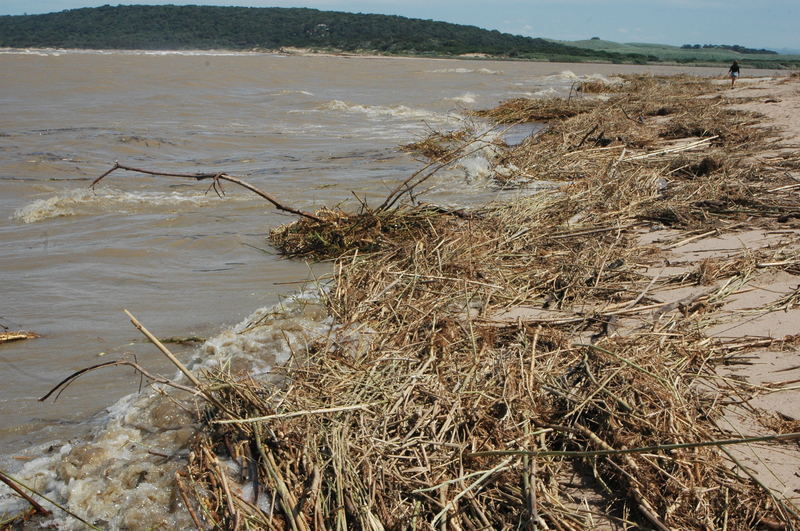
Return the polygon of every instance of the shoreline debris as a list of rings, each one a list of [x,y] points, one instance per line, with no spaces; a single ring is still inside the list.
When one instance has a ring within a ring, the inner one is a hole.
[[[565,101],[514,100],[482,115],[507,124],[539,119],[545,110],[553,115],[544,131],[502,151],[494,164],[515,170],[496,174],[498,184],[548,181],[565,183],[560,188],[481,207],[478,216],[456,215],[404,204],[399,200],[451,157],[425,143],[432,163],[397,187],[379,208],[352,214],[319,212],[272,231],[286,254],[334,258],[334,280],[323,298],[337,325],[327,334],[297,348],[268,384],[228,366],[190,376],[206,405],[188,459],[175,484],[197,528],[324,529],[594,529],[598,528],[721,529],[795,528],[800,522],[800,508],[760,480],[727,446],[747,443],[754,453],[770,448],[796,452],[796,421],[754,423],[769,433],[735,433],[725,421],[732,410],[759,419],[753,399],[790,388],[794,381],[763,385],[724,375],[719,369],[744,363],[761,348],[796,349],[800,338],[718,338],[708,331],[736,317],[800,308],[796,291],[754,308],[725,310],[726,304],[763,270],[800,276],[800,227],[791,216],[799,210],[788,170],[800,168],[798,154],[767,158],[754,156],[780,146],[772,131],[756,127],[762,118],[728,108],[730,103],[708,80],[686,77],[626,76],[607,98],[577,96]],[[778,222],[786,234],[778,243],[740,250],[675,267],[668,253],[713,235],[757,228],[772,230]],[[664,234],[655,245],[651,233]]]

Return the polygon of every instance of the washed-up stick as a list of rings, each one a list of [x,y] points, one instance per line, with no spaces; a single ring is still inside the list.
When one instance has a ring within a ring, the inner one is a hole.
[[[429,179],[439,171],[444,168],[451,165],[458,160],[480,151],[486,147],[482,144],[475,148],[468,150],[467,148],[472,145],[480,142],[495,129],[492,128],[479,135],[472,138],[467,142],[452,149],[442,156],[437,158],[425,166],[414,173],[391,191],[382,204],[378,206],[377,211],[384,211],[389,209],[406,193],[411,194],[415,188]],[[517,124],[511,124],[508,128],[512,126]]]
[[[23,331],[13,332],[9,332],[0,332],[0,343],[3,343],[17,341],[32,339],[40,337],[37,333]]]
[[[140,173],[148,175],[170,177],[193,179],[198,181],[212,179],[212,186],[217,190],[219,180],[235,183],[249,190],[268,201],[278,209],[317,221],[322,221],[322,219],[315,215],[286,205],[280,202],[272,195],[263,191],[239,178],[235,177],[223,172],[211,173],[184,173],[153,171],[120,164],[116,161],[112,167],[92,182],[90,186],[92,189],[102,180],[109,175],[117,170],[123,170]]]
[[[57,392],[55,399],[56,401],[69,385],[70,385],[81,376],[89,372],[106,367],[119,366],[130,366],[142,375],[155,383],[163,384],[184,391],[195,394],[199,391],[195,388],[186,386],[162,377],[156,376],[150,373],[138,364],[128,360],[116,360],[98,364],[76,371],[64,379],[55,386],[45,395],[37,400],[44,401]]]
[[[203,385],[201,383],[196,377],[178,358],[164,346],[162,342],[148,330],[126,309],[122,310],[129,318],[132,324],[156,346],[198,389]]]

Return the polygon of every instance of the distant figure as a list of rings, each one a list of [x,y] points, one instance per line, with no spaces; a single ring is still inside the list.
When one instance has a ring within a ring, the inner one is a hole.
[[[740,69],[737,61],[735,59],[729,69],[728,73],[731,80],[731,88],[733,88],[737,79],[740,74]]]

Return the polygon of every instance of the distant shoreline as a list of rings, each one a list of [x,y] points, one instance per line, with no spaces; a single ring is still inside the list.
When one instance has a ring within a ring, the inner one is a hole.
[[[77,55],[92,55],[172,56],[244,56],[319,57],[377,59],[407,59],[479,61],[517,62],[566,64],[597,64],[602,65],[671,67],[704,68],[726,67],[729,62],[706,62],[689,64],[678,62],[616,63],[611,61],[585,60],[568,61],[560,57],[558,61],[543,59],[498,57],[480,53],[470,53],[452,56],[440,55],[432,55],[382,54],[368,51],[360,52],[325,50],[316,50],[308,48],[282,47],[274,50],[264,49],[239,50],[229,49],[115,49],[101,48],[28,48],[0,47],[0,55],[23,55],[56,56],[64,54]],[[787,68],[748,68],[749,71],[793,71]]]

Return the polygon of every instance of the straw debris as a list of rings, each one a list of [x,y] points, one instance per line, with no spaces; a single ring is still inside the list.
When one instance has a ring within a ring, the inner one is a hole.
[[[204,526],[290,529],[593,529],[597,528],[716,529],[790,528],[800,523],[797,508],[768,491],[730,459],[724,445],[744,442],[717,427],[728,396],[745,402],[760,391],[743,381],[718,378],[715,365],[730,362],[764,344],[711,340],[702,333],[735,284],[763,266],[797,270],[798,250],[788,246],[702,262],[694,272],[651,278],[645,271],[660,258],[654,248],[638,243],[642,231],[660,224],[678,228],[677,243],[742,222],[768,224],[797,210],[786,194],[765,189],[765,168],[744,157],[770,144],[769,131],[749,131],[753,118],[724,111],[724,102],[698,104],[697,95],[715,90],[702,79],[629,78],[625,90],[606,100],[513,100],[480,115],[504,123],[549,118],[548,130],[502,152],[497,164],[513,164],[526,179],[566,182],[562,187],[514,202],[486,206],[479,217],[453,216],[417,209],[360,213],[319,212],[324,228],[305,218],[274,231],[270,238],[285,253],[302,256],[339,256],[331,289],[323,296],[338,324],[326,335],[297,350],[290,363],[277,369],[283,383],[267,386],[243,374],[220,372],[205,375],[224,411],[211,407],[184,477],[194,509]],[[710,291],[675,304],[661,303],[650,293],[674,285],[707,285]],[[777,434],[788,434],[789,443],[768,435],[771,444],[792,444],[794,424],[773,424]],[[240,485],[256,483],[261,497],[244,497]],[[670,146],[659,140],[679,133],[689,136]],[[218,464],[221,455],[235,463],[236,474]],[[711,283],[728,277],[721,289]]]
[[[788,238],[786,244],[704,261],[690,271],[652,276],[652,269],[663,262],[662,250],[641,242],[644,234],[672,227],[662,246],[676,246],[741,226],[770,226],[780,220],[797,227],[793,183],[781,169],[794,158],[755,159],[751,156],[775,144],[770,130],[752,128],[756,118],[726,111],[726,99],[700,97],[717,91],[706,79],[629,76],[608,98],[573,97],[567,100],[512,100],[478,115],[502,124],[548,119],[548,128],[517,146],[504,147],[494,164],[517,168],[511,177],[496,176],[499,185],[541,181],[564,183],[558,188],[509,202],[483,206],[478,216],[425,206],[391,206],[427,173],[404,182],[381,207],[352,214],[326,209],[271,231],[270,240],[289,256],[336,257],[333,282],[320,294],[336,324],[325,334],[305,344],[290,344],[294,356],[267,383],[229,368],[197,376],[208,404],[187,465],[176,478],[176,488],[198,528],[345,529],[792,529],[800,525],[800,510],[769,490],[725,448],[755,441],[719,428],[728,407],[747,409],[749,399],[774,389],[720,376],[715,368],[769,345],[796,346],[796,338],[722,341],[703,334],[719,318],[716,312],[744,281],[763,268],[800,272],[800,244]],[[799,437],[792,424],[771,423],[776,432],[756,440],[786,449]],[[664,302],[655,294],[677,286],[704,286],[693,294],[675,302]],[[776,302],[768,308],[796,306],[796,297]],[[419,146],[441,163],[441,150]]]

